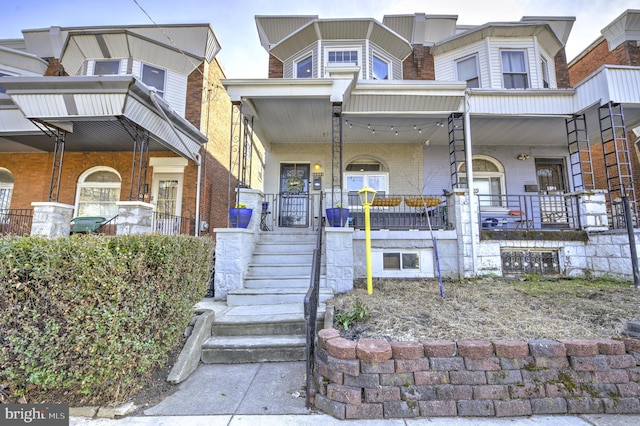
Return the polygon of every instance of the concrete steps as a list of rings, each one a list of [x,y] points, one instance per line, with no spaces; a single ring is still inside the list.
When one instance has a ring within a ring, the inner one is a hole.
[[[202,345],[202,361],[206,363],[236,363],[278,361],[295,361],[304,360],[306,356],[306,324],[304,318],[304,299],[309,287],[313,252],[316,234],[303,230],[289,230],[262,233],[254,251],[242,288],[229,291],[227,295],[227,310],[217,317],[212,325],[212,335]],[[318,329],[322,328],[324,317],[324,301],[332,297],[332,291],[327,288],[323,264],[320,291],[320,303],[318,315]]]

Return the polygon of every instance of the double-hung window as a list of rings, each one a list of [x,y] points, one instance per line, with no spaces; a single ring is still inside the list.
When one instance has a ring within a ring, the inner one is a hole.
[[[517,50],[503,50],[501,53],[503,80],[504,89],[524,89],[529,88],[527,67],[525,57],[525,52]]]
[[[165,91],[166,77],[166,71],[147,64],[143,64],[142,69],[142,82],[151,87],[155,88],[158,94],[162,97]]]
[[[467,87],[472,88],[479,88],[480,86],[478,69],[477,62],[477,54],[469,57],[456,61],[457,77],[458,80],[467,82]]]
[[[548,63],[546,59],[542,57],[541,58],[541,70],[542,78],[543,88],[549,88],[549,76]]]

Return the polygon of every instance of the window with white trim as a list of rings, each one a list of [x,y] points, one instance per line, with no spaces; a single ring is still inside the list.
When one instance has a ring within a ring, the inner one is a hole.
[[[373,71],[372,75],[374,80],[390,80],[390,63],[387,61],[376,55],[373,55]]]
[[[349,192],[349,206],[361,206],[357,192],[365,186],[368,186],[374,189],[381,195],[388,193],[388,173],[383,171],[382,164],[369,160],[355,161],[347,165],[344,176],[346,186]]]
[[[503,87],[506,89],[525,89],[529,87],[529,81],[526,61],[525,56],[525,51],[519,50],[502,50],[501,53],[502,71],[503,77]]]
[[[0,210],[10,209],[12,193],[14,185],[14,180],[13,176],[10,171],[6,169],[0,168]]]
[[[418,252],[385,252],[383,255],[383,271],[390,271],[415,270],[420,270],[420,256]]]
[[[498,161],[488,156],[474,156],[472,161],[474,189],[478,196],[479,206],[482,208],[499,208],[504,206],[503,194],[505,193],[505,188],[504,169]],[[459,172],[460,176],[459,180],[462,188],[467,188],[466,169],[466,164],[462,163],[459,168]]]
[[[549,71],[548,64],[547,60],[543,57],[541,57],[541,66],[542,84],[543,88],[548,88],[550,87],[549,80]]]
[[[100,75],[118,75],[120,67],[120,60],[97,60],[94,64],[93,75],[97,76]]]
[[[480,86],[478,67],[477,60],[477,55],[473,55],[456,61],[457,80],[462,81],[466,81],[469,88],[479,88]]]
[[[146,64],[142,64],[142,73],[141,78],[143,83],[147,85],[156,89],[158,95],[163,96],[165,91],[166,79],[166,71],[162,69]]]
[[[295,78],[313,78],[313,55],[309,55],[300,60],[295,62],[295,71],[296,73]]]
[[[328,61],[327,61],[329,65],[335,64],[350,65],[357,66],[359,61],[358,60],[358,50],[352,49],[342,49],[338,50],[330,50],[327,52],[328,56]]]
[[[106,167],[95,167],[88,170],[80,176],[78,183],[76,206],[76,216],[97,216],[109,219],[117,215],[118,209],[116,202],[120,200],[121,182],[120,174],[113,169]]]

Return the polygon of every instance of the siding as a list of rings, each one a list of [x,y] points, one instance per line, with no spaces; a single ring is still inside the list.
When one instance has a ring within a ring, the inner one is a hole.
[[[312,54],[313,58],[313,64],[312,73],[314,78],[318,78],[318,65],[319,61],[318,48],[318,44],[314,43],[303,49],[291,57],[284,61],[283,68],[283,78],[294,78],[295,74],[294,70],[296,62],[305,57],[310,53]]]
[[[187,84],[188,77],[169,70],[165,69],[166,73],[165,92],[163,98],[178,114],[184,117],[186,106]],[[132,66],[132,74],[136,77],[140,79],[141,75],[142,62],[138,60],[134,60]],[[149,65],[155,66],[153,63]]]
[[[491,87],[496,88],[503,88],[502,75],[501,56],[500,51],[504,49],[525,50],[527,65],[529,76],[529,88],[539,88],[538,58],[536,58],[535,52],[536,50],[534,40],[530,38],[513,39],[495,38],[490,38],[489,61],[492,70],[494,70],[491,82]]]
[[[449,81],[457,81],[457,74],[455,65],[455,61],[472,55],[477,53],[481,87],[489,87],[488,82],[490,81],[486,56],[486,48],[483,42],[481,41],[469,45],[462,49],[459,49],[445,53],[434,58],[435,68],[436,80]]]

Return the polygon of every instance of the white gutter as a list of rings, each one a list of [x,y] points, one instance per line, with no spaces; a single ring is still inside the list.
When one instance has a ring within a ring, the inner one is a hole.
[[[189,150],[187,145],[182,138],[182,137],[173,124],[168,118],[161,106],[157,102],[155,90],[151,90],[149,93],[151,100],[165,120],[181,143],[185,149],[195,160],[198,167],[197,178],[196,210],[195,215],[195,235],[199,237],[200,231],[199,232],[200,225],[200,196],[201,174],[201,158],[198,153],[194,153]]]
[[[464,99],[465,103],[464,108],[464,127],[465,149],[466,175],[468,192],[469,206],[469,212],[471,239],[471,255],[474,277],[477,273],[477,265],[476,256],[479,237],[479,233],[477,221],[476,206],[475,190],[473,182],[472,153],[471,135],[470,128],[469,93],[469,89],[466,89]]]

